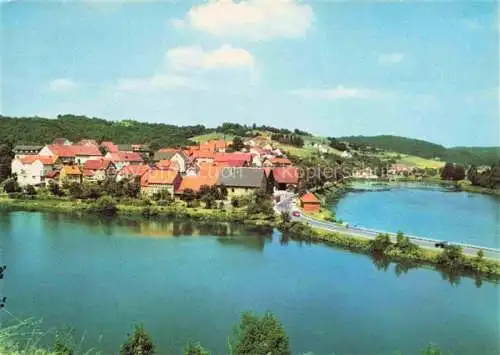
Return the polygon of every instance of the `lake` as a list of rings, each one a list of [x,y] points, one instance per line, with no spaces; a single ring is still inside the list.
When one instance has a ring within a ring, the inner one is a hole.
[[[413,235],[451,241],[462,242],[482,246],[500,248],[500,197],[474,193],[451,191],[435,186],[431,188],[427,186],[420,188],[414,184],[411,188],[397,185],[388,185],[387,189],[379,191],[350,192],[342,198],[332,207],[336,212],[337,217],[351,224],[383,231],[394,232],[401,231]]]
[[[1,262],[9,265],[0,293],[8,297],[6,309],[16,317],[42,319],[44,328],[73,326],[78,337],[85,333],[84,347],[94,346],[114,355],[134,324],[143,324],[158,344],[160,354],[170,351],[176,355],[188,340],[198,340],[217,355],[226,353],[227,338],[242,311],[253,310],[257,312],[272,311],[281,319],[291,340],[294,354],[392,354],[399,350],[403,354],[416,354],[431,342],[455,354],[499,354],[498,285],[485,282],[480,284],[467,277],[450,284],[438,271],[422,268],[406,271],[392,264],[375,263],[368,256],[350,253],[320,244],[307,244],[291,241],[285,243],[277,231],[253,231],[231,226],[196,225],[179,221],[101,220],[97,218],[45,213],[17,212],[0,212],[0,232]],[[0,311],[3,322],[12,322],[9,314]]]

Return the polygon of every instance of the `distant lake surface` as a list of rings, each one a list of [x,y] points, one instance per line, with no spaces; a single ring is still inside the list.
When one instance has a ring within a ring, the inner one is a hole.
[[[96,347],[108,354],[115,354],[135,324],[143,324],[158,344],[158,354],[179,354],[186,341],[198,340],[215,354],[226,354],[227,338],[242,311],[251,310],[261,313],[267,310],[273,311],[283,321],[295,355],[311,352],[317,355],[336,354],[416,354],[431,342],[454,354],[499,354],[498,285],[490,283],[475,284],[475,280],[464,278],[452,284],[434,270],[419,268],[406,271],[393,264],[374,263],[368,256],[350,253],[320,244],[309,245],[291,241],[285,243],[277,231],[252,231],[233,226],[212,226],[172,220],[162,221],[123,220],[103,221],[96,218],[44,213],[16,212],[0,212],[0,238],[1,262],[9,265],[0,294],[7,296],[7,310],[17,318],[43,319],[43,327],[74,326],[77,339],[85,333],[84,348]],[[0,312],[2,322],[13,322],[7,312]]]
[[[408,187],[393,185],[389,185],[385,190],[377,191],[351,192],[339,200],[337,204],[332,207],[336,210],[337,217],[351,224],[383,231],[394,232],[401,231],[413,235],[438,239],[468,243],[488,247],[500,248],[500,197],[494,196],[464,192],[451,191],[436,187],[432,188],[415,185]]]

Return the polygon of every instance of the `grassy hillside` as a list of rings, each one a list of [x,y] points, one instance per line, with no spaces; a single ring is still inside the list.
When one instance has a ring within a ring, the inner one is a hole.
[[[447,148],[441,145],[421,140],[402,137],[389,135],[382,135],[378,136],[357,136],[341,137],[338,139],[356,144],[367,145],[385,150],[419,157],[427,159],[433,159],[437,158],[443,161],[449,161],[462,164],[490,165],[500,160],[500,147],[490,147],[486,148],[474,147],[465,147]]]

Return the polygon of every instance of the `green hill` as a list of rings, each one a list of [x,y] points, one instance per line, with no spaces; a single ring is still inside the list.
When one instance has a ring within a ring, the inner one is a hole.
[[[339,140],[348,142],[354,144],[369,146],[389,151],[416,156],[428,159],[438,159],[462,164],[491,165],[500,161],[500,147],[459,147],[447,148],[443,146],[423,140],[402,137],[389,135],[381,135],[379,136],[351,136],[338,138]]]

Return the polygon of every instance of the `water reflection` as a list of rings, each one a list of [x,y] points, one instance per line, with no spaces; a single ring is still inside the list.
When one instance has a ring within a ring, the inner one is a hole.
[[[224,247],[240,247],[259,252],[263,252],[266,246],[272,242],[273,230],[268,228],[250,228],[246,226],[231,223],[195,222],[187,219],[163,218],[146,219],[138,217],[103,217],[85,214],[69,214],[45,213],[39,215],[40,225],[47,231],[46,235],[53,239],[59,238],[55,230],[67,230],[67,228],[83,228],[89,237],[104,235],[113,238],[126,236],[152,238],[175,238],[189,236],[216,236],[217,243]],[[475,274],[468,274],[460,271],[405,261],[395,261],[382,254],[365,254],[371,261],[378,271],[389,272],[393,271],[398,278],[408,274],[410,270],[420,268],[431,269],[439,273],[444,280],[455,286],[460,285],[461,279],[465,277],[474,279],[476,287],[481,287],[484,281],[497,283],[497,280],[491,280]],[[276,232],[279,245],[285,247],[292,243],[300,245],[309,245],[320,244],[305,240],[293,240],[288,235]],[[11,229],[12,217],[7,213],[0,215],[0,230],[2,235],[6,232],[7,236]],[[328,244],[320,243],[326,247],[341,250],[345,250]]]

